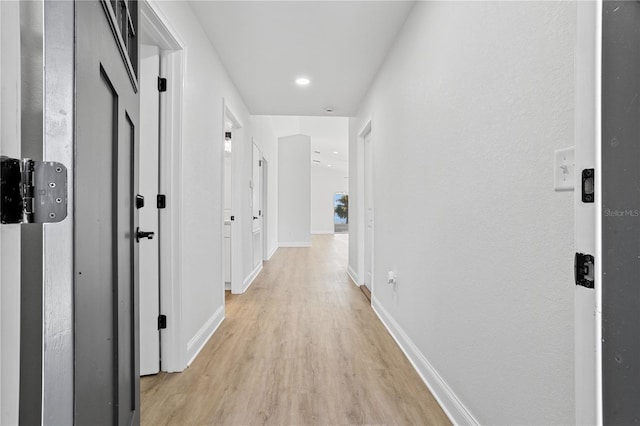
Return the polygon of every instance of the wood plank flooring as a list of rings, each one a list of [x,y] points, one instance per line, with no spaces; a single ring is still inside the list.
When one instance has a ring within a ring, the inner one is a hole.
[[[141,421],[143,425],[319,425],[374,424],[446,425],[450,422],[417,374],[374,313],[360,289],[351,282],[346,274],[347,254],[347,235],[313,236],[313,248],[280,248],[244,295],[227,295],[226,319],[190,367],[182,373],[162,374],[141,378]]]

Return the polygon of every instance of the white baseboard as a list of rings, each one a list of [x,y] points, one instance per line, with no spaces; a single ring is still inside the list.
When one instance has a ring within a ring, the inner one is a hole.
[[[229,282],[225,282],[225,290],[231,290],[231,283]]]
[[[311,242],[279,242],[279,247],[311,247]]]
[[[272,248],[269,252],[267,256],[267,260],[270,260],[277,250],[278,248],[277,244],[276,246]]]
[[[447,384],[398,324],[388,313],[379,302],[372,294],[372,308],[411,363],[451,421],[455,425],[479,425],[478,422],[450,388]]]
[[[333,235],[335,232],[332,230],[327,230],[321,231],[323,230],[319,230],[313,231],[312,229],[311,234],[314,235]]]
[[[188,361],[187,366],[191,365],[193,361],[223,321],[224,319],[224,305],[219,307],[216,311],[188,343],[187,348],[187,357]]]
[[[240,292],[242,293],[246,292],[255,279],[263,268],[263,264],[261,261],[260,263],[249,275],[244,281],[243,286],[243,290]]]
[[[357,275],[351,266],[352,265],[349,265],[347,270],[347,274],[348,274],[350,278],[356,286],[359,286],[358,281],[358,277]]]

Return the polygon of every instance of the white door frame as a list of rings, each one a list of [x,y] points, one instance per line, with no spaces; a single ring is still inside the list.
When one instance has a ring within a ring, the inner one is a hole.
[[[575,208],[575,251],[595,255],[594,290],[575,285],[574,317],[575,331],[575,410],[576,424],[602,424],[602,396],[601,295],[601,224],[602,199],[600,191],[603,186],[597,181],[595,185],[595,203],[586,204],[581,201],[581,170],[594,167],[596,180],[601,179],[601,145],[601,86],[602,0],[586,2],[577,2],[576,78],[575,111],[575,163],[576,177],[574,194]]]
[[[365,149],[364,144],[366,135],[372,136],[372,119],[367,119],[362,129],[358,132],[357,151],[357,211],[358,259],[358,268],[357,285],[364,285],[365,279],[365,243],[366,221],[365,190]],[[372,235],[371,247],[372,259],[374,247]],[[373,276],[373,258],[372,261],[372,278]]]
[[[268,234],[267,232],[268,226],[268,160],[264,156],[263,152],[262,159],[262,198],[261,202],[262,212],[262,233],[263,261],[268,261]]]
[[[162,94],[160,109],[160,193],[166,194],[167,207],[159,211],[160,255],[160,285],[161,313],[168,316],[168,327],[161,331],[161,347],[162,371],[175,372],[184,370],[187,366],[187,346],[182,329],[182,282],[183,246],[181,226],[182,218],[182,104],[184,73],[184,44],[179,35],[172,27],[155,0],[140,1],[140,28],[144,28],[160,48],[160,72],[167,80],[168,91]]]
[[[259,247],[260,251],[259,262],[256,262],[255,256],[254,235],[256,232],[253,225],[253,219],[251,228],[252,234],[251,242],[252,252],[252,276],[255,276],[257,270],[262,268],[262,263],[264,259],[264,241],[263,227],[264,223],[262,214],[263,208],[263,172],[260,163],[263,159],[263,152],[262,150],[254,138],[252,138],[251,164],[252,182],[252,204],[255,203],[257,194],[258,226],[260,237]],[[259,188],[257,193],[254,192],[256,184],[253,174],[253,168],[257,161],[258,163],[258,171],[257,175]],[[252,216],[255,214],[256,206],[252,205]],[[258,158],[254,158],[254,154],[257,150]]]
[[[226,129],[224,124],[227,119],[233,124],[232,135],[231,159],[232,167],[231,187],[232,209],[232,215],[234,219],[231,223],[231,293],[240,295],[244,290],[244,284],[242,256],[242,233],[244,218],[242,206],[242,198],[246,191],[242,191],[243,176],[240,162],[242,156],[241,151],[244,140],[244,132],[243,125],[226,99],[223,97],[223,104],[222,129]],[[221,175],[221,187],[220,196],[221,205],[224,205],[224,130],[221,138],[222,142],[220,148],[222,152],[219,167]],[[221,265],[224,265],[223,252],[224,241],[220,241]],[[221,276],[220,280],[223,293],[224,291],[224,271],[222,267],[220,271]],[[221,220],[221,235],[224,235],[224,216]]]
[[[0,304],[0,424],[18,424],[19,404],[20,320],[20,263],[18,255],[20,251],[20,225],[0,225]],[[0,125],[0,154],[20,159],[20,94],[18,89],[20,85],[20,49],[19,2],[0,2]]]

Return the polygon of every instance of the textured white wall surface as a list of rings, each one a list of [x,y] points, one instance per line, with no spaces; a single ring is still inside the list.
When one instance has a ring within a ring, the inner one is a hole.
[[[279,197],[278,220],[279,245],[305,246],[311,244],[310,205],[311,178],[310,163],[311,155],[310,151],[311,137],[304,135],[294,135],[279,138],[278,145],[278,188]]]
[[[574,144],[574,59],[577,4],[570,2],[418,2],[385,62],[356,119],[351,120],[351,194],[356,199],[357,133],[368,119],[372,118],[375,216],[375,271],[374,299],[448,387],[439,397],[454,399],[480,424],[570,424],[574,422],[573,231],[573,192],[553,192],[553,150]],[[357,271],[357,249],[351,236],[350,267]],[[397,272],[397,290],[386,284],[387,270]]]

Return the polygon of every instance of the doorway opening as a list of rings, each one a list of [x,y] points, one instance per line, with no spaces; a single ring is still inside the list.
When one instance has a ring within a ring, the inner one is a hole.
[[[349,198],[348,193],[342,192],[335,193],[333,198],[334,210],[334,233],[348,233],[349,219],[349,212],[348,208],[349,204]]]
[[[223,282],[229,279],[229,287],[224,283],[224,290],[228,289],[234,294],[241,294],[244,290],[243,286],[242,241],[242,224],[245,220],[242,213],[242,197],[243,193],[240,187],[243,180],[242,169],[239,164],[240,157],[239,153],[242,149],[243,135],[243,126],[225,100],[223,117],[224,123],[223,146],[224,152],[222,168],[223,178],[223,190],[221,196],[221,202],[224,207],[223,224],[225,238],[228,238],[229,252],[225,253],[223,246],[223,264],[226,273],[226,265],[229,265],[229,277],[224,277]],[[229,197],[227,201],[226,197],[227,193]]]
[[[358,200],[358,284],[370,301],[374,288],[374,211],[373,168],[372,133],[371,121],[369,120],[359,133],[358,144],[358,193],[363,195]]]
[[[145,231],[156,232],[153,240],[147,241],[140,251],[140,375],[154,374],[160,371],[177,372],[186,369],[186,347],[182,342],[180,318],[182,308],[181,297],[182,239],[181,222],[181,163],[182,141],[181,116],[183,69],[183,43],[175,32],[169,28],[167,19],[154,2],[140,2],[140,95],[142,122],[140,128],[141,149],[140,154],[141,164],[139,177],[146,207],[141,210]],[[171,318],[165,329],[163,318]]]

